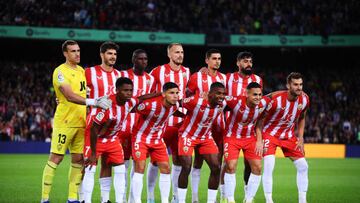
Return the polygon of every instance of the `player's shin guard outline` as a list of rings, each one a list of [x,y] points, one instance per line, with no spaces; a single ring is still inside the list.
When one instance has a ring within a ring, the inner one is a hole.
[[[275,164],[275,155],[268,155],[264,157],[264,163],[263,180],[263,189],[266,197],[266,194],[272,194],[273,174],[273,172]]]
[[[91,203],[93,189],[94,187],[94,178],[96,171],[96,166],[92,166],[90,170],[90,166],[89,166],[85,168],[85,172],[84,177],[82,183],[82,190],[84,194],[84,201],[88,203],[88,202]]]
[[[121,165],[120,165],[113,167],[114,169],[114,184],[115,192],[116,202],[122,202],[125,194],[125,172],[126,174],[125,165],[123,164]]]

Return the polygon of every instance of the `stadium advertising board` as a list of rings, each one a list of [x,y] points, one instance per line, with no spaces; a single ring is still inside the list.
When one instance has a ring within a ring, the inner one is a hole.
[[[340,35],[324,37],[317,35],[300,36],[286,35],[231,35],[230,40],[230,44],[234,46],[261,46],[284,47],[302,47],[306,46],[313,47],[320,47],[339,46],[343,46],[347,47],[354,46],[360,46],[360,36],[356,35]]]
[[[114,30],[102,30],[80,29],[58,28],[37,27],[15,26],[0,26],[0,37],[17,38],[38,39],[42,39],[63,40],[70,39],[88,41],[104,41],[111,40],[117,42],[140,43],[165,44],[174,42],[178,42],[183,44],[198,45],[205,45],[205,34],[172,33],[158,32],[113,31]]]

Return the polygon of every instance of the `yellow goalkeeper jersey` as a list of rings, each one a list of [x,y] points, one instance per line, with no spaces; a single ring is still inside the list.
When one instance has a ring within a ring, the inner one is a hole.
[[[86,121],[86,106],[73,103],[68,101],[59,89],[60,85],[66,84],[69,85],[74,93],[85,98],[86,98],[86,82],[85,73],[84,69],[80,66],[73,68],[64,63],[59,66],[54,70],[53,75],[53,84],[56,96],[58,100],[58,105],[57,105],[54,117],[54,128],[82,127],[85,127]]]

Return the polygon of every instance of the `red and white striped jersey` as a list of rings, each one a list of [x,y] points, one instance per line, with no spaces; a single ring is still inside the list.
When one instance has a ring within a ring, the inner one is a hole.
[[[97,114],[93,116],[93,121],[98,124],[104,126],[102,126],[105,131],[103,135],[103,142],[107,142],[105,141],[113,136],[117,136],[122,130],[124,132],[126,127],[125,123],[128,116],[131,111],[139,102],[139,100],[132,98],[123,105],[117,105],[116,99],[116,95],[110,95],[109,99],[113,100],[112,101],[112,107],[106,110],[102,110],[97,113]]]
[[[252,136],[256,136],[255,131],[255,126],[256,122],[260,117],[263,113],[270,100],[268,97],[263,96],[263,97],[258,105],[252,108],[248,107],[246,103],[246,97],[242,96],[236,97],[231,96],[227,96],[226,99],[227,106],[231,109],[230,113],[230,117],[227,118],[226,137],[234,137],[238,139],[241,138],[248,138]]]
[[[130,69],[119,72],[121,77],[126,77],[132,80],[133,82],[133,97],[137,97],[141,96],[145,94],[149,94],[154,88],[154,77],[146,72],[145,71],[143,75],[136,75],[133,68],[130,68]],[[127,124],[130,129],[133,127],[137,118],[137,114],[135,113],[131,113],[127,120],[128,122]]]
[[[190,77],[190,72],[189,68],[182,66],[181,67],[178,71],[174,71],[170,66],[169,64],[164,64],[153,69],[150,74],[154,77],[155,81],[154,90],[158,92],[162,92],[162,86],[167,82],[172,82],[176,83],[179,87],[179,99],[183,99],[185,96],[186,87]],[[178,117],[175,117],[171,116],[168,123],[169,126],[173,126],[178,123],[182,121],[182,118]],[[178,110],[184,113],[185,113],[182,108]]]
[[[310,103],[309,98],[307,94],[303,93],[294,101],[290,101],[287,99],[288,95],[288,91],[283,91],[275,95],[274,95],[266,109],[266,117],[264,123],[263,133],[283,139],[288,139],[294,136],[295,127],[301,114],[308,108]]]
[[[174,106],[167,108],[163,106],[163,97],[161,96],[152,99],[146,100],[142,103],[137,106],[136,112],[140,114],[139,118],[133,128],[133,135],[135,136],[136,142],[144,142],[148,144],[158,144],[159,142],[163,142],[162,137],[163,132],[165,131],[165,127],[170,117],[174,112],[178,109],[179,105],[178,103]]]
[[[86,78],[87,86],[89,90],[89,98],[96,98],[101,97],[107,95],[116,94],[116,89],[115,85],[116,81],[120,76],[120,72],[118,70],[114,69],[113,70],[108,72],[108,71],[103,70],[100,65],[95,66],[91,67],[85,69],[85,74]],[[99,108],[95,108],[97,107],[90,106],[90,115],[95,115],[98,111],[102,110]]]
[[[223,110],[225,106],[225,100],[223,105],[218,105],[214,108],[210,108],[209,101],[196,95],[195,96],[183,99],[183,107],[187,109],[187,114],[182,125],[179,130],[179,134],[183,137],[187,137],[193,139],[193,140],[198,139],[207,139],[211,138],[211,127],[215,120],[220,114]]]
[[[226,75],[219,72],[217,72],[216,76],[211,76],[208,74],[198,72],[191,75],[188,85],[188,88],[191,92],[196,94],[200,94],[204,92],[209,92],[211,84],[215,82],[219,82],[223,84],[226,88]]]
[[[154,77],[151,75],[145,72],[144,73],[143,75],[136,75],[134,72],[133,68],[129,68],[131,69],[125,70],[120,72],[120,76],[122,77],[126,77],[132,80],[133,82],[133,95],[134,97],[138,97],[145,94],[151,93],[151,91],[154,87],[153,88],[154,82]]]
[[[258,76],[254,74],[252,74],[249,76],[241,76],[239,72],[235,72],[233,73],[229,73],[226,75],[227,79],[227,86],[228,95],[236,97],[237,96],[246,96],[246,88],[248,84],[252,82],[256,82],[263,86],[263,84],[262,79]]]

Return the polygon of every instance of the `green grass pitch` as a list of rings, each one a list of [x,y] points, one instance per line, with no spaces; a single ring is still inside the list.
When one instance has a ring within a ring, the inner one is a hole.
[[[360,159],[348,159],[307,159],[309,164],[309,179],[308,202],[313,203],[347,202],[352,203],[360,202]],[[43,168],[49,155],[0,154],[0,202],[9,203],[18,203],[22,202],[26,203],[39,202],[41,193],[41,181]],[[291,161],[283,158],[277,158],[275,167],[274,176],[273,198],[275,202],[284,203],[297,203],[296,171]],[[50,197],[51,203],[57,203],[66,202],[67,196],[67,177],[69,165],[69,156],[66,156],[62,164],[58,167]],[[199,192],[200,202],[206,202],[207,186],[207,179],[210,171],[205,163],[201,175],[201,182]],[[242,175],[243,165],[241,159],[237,171],[237,185],[235,194],[236,202],[241,202],[244,197]],[[97,178],[96,179],[93,197],[93,202],[100,202],[99,184]],[[255,199],[257,203],[265,202],[262,187],[261,185]],[[159,188],[157,184],[155,191],[156,193],[156,202],[160,202]],[[142,201],[146,203],[146,186],[144,183]],[[191,202],[191,191],[188,190],[187,202]],[[111,199],[114,203],[114,192],[112,188]]]

